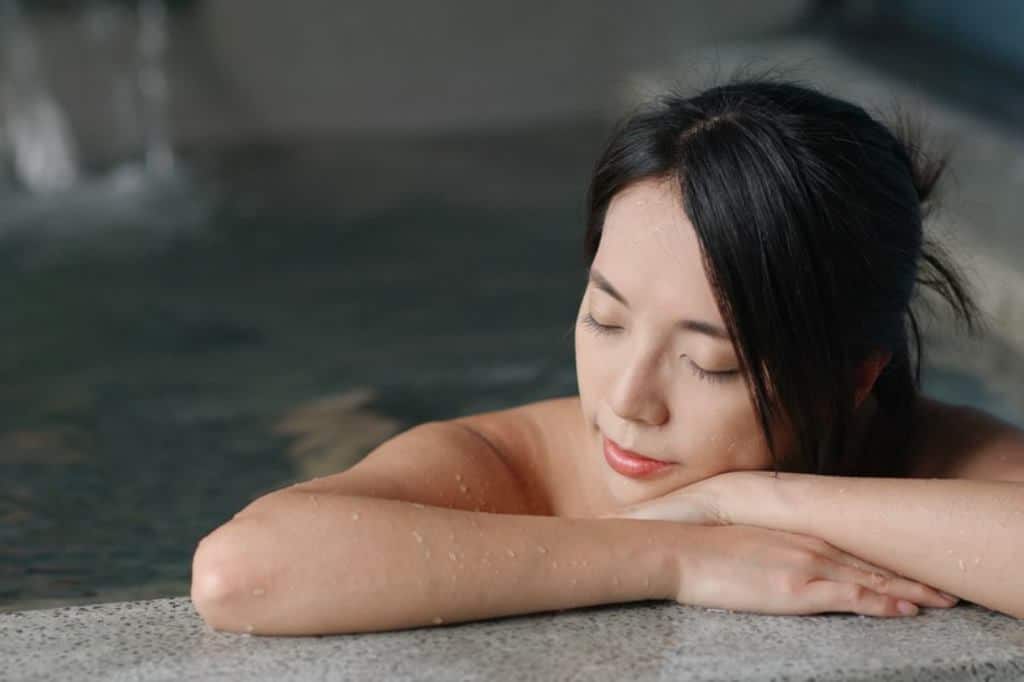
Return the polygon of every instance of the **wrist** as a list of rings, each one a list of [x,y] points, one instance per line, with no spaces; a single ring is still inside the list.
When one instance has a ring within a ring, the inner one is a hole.
[[[693,605],[703,603],[709,591],[713,593],[719,590],[721,577],[713,567],[711,549],[721,542],[718,538],[729,535],[735,526],[686,526],[686,533],[678,537],[674,549],[676,578],[674,597],[679,604]]]
[[[698,525],[668,521],[649,521],[664,530],[657,542],[658,554],[659,580],[652,591],[651,599],[664,599],[686,603],[686,596],[693,588],[698,575],[702,548],[707,543],[707,534],[720,527]]]
[[[805,511],[802,503],[805,498],[801,491],[808,475],[788,472],[777,473],[769,471],[750,471],[745,473],[749,481],[749,487],[740,498],[741,502],[740,508],[735,510],[731,522],[736,525],[752,525],[792,532],[804,532],[806,525]]]

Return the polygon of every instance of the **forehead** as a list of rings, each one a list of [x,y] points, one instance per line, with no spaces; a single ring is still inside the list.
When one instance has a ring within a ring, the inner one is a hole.
[[[677,181],[663,179],[649,179],[634,184],[615,195],[609,205],[599,246],[593,264],[629,300],[631,308],[658,310],[667,315],[693,317],[721,323],[721,317],[703,265],[701,252],[695,231],[685,213]]]

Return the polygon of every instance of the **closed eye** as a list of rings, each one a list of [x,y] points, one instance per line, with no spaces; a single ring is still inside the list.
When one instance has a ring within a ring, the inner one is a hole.
[[[583,324],[588,327],[597,334],[609,334],[622,329],[618,327],[601,324],[595,320],[589,312],[582,319]]]
[[[717,371],[710,371],[704,370],[687,358],[688,364],[694,372],[700,379],[715,383],[727,381],[739,374],[739,370]]]
[[[731,380],[739,374],[739,370],[715,371],[711,371],[705,370],[686,357],[687,363],[691,370],[699,379],[713,383],[718,383]],[[603,324],[598,322],[589,312],[582,317],[582,323],[593,332],[600,335],[614,334],[621,331],[621,327]]]

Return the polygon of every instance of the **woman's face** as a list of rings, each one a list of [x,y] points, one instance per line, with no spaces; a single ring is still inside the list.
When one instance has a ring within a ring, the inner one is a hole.
[[[726,331],[703,266],[695,230],[684,213],[676,182],[653,178],[635,184],[618,193],[609,204],[602,236],[579,309],[575,334],[577,376],[587,439],[586,465],[605,483],[609,506],[615,508],[657,497],[699,480],[730,470],[771,468],[772,460],[747,387],[739,370],[739,360]],[[604,460],[604,436],[625,449],[673,464],[640,479],[619,473]],[[606,325],[609,329],[594,328],[594,324]]]

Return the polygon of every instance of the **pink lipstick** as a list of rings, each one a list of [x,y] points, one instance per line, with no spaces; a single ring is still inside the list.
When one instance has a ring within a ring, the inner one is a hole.
[[[602,436],[604,453],[606,460],[611,468],[622,475],[634,478],[644,477],[671,466],[676,463],[652,459],[624,449],[606,437]]]

